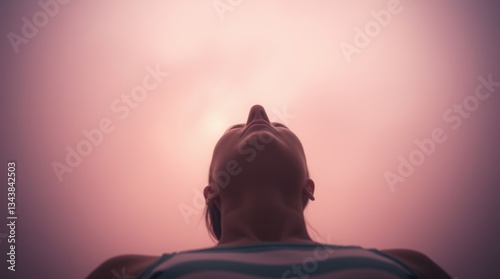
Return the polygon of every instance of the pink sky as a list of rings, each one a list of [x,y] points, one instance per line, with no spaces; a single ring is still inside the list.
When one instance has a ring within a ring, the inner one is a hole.
[[[271,118],[286,124],[303,142],[312,179],[316,182],[316,200],[305,209],[308,222],[320,235],[315,239],[336,244],[381,248],[403,247],[423,251],[454,276],[477,279],[500,270],[488,258],[497,254],[498,219],[493,216],[500,209],[496,201],[499,183],[498,124],[499,89],[476,108],[457,130],[442,115],[476,91],[479,75],[499,80],[498,30],[494,30],[498,8],[465,1],[400,1],[399,12],[348,62],[340,46],[343,42],[355,46],[356,27],[364,29],[374,18],[371,12],[385,10],[390,1],[244,1],[219,17],[211,1],[72,1],[60,8],[27,44],[20,45],[18,54],[5,35],[3,42],[4,76],[2,103],[3,161],[16,160],[18,167],[18,276],[39,275],[56,278],[81,278],[102,261],[117,254],[158,254],[213,245],[204,226],[198,199],[206,181],[213,145],[229,125],[245,121],[252,104],[263,104]],[[402,183],[392,191],[383,175],[386,171],[397,172],[400,155],[406,158],[417,148],[413,141],[431,137],[435,128],[441,128],[448,138]],[[52,167],[54,161],[64,164],[68,146],[74,149],[86,138],[81,131],[95,129],[107,118],[114,128],[71,172],[63,174],[60,182]],[[126,115],[113,111],[113,103],[123,106],[120,97],[143,83],[148,67],[170,73]],[[23,16],[30,18],[42,8],[36,4],[5,4],[2,34],[21,33]],[[186,218],[179,210],[189,208],[194,214]],[[6,191],[0,192],[0,197],[6,201]],[[6,250],[6,241],[1,242],[2,251]]]

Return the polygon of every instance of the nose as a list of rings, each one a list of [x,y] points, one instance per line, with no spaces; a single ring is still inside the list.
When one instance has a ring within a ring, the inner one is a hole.
[[[247,121],[247,125],[253,121],[256,120],[262,120],[268,122],[270,122],[265,110],[261,105],[254,105],[250,110]]]

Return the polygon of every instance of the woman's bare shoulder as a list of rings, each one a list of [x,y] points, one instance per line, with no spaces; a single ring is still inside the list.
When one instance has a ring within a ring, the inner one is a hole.
[[[443,269],[427,256],[420,252],[414,250],[404,249],[389,249],[380,251],[402,262],[412,269],[418,276],[419,279],[433,278],[436,279],[451,279],[452,277]]]
[[[107,279],[116,277],[119,278],[129,278],[134,277],[138,275],[149,266],[159,259],[159,256],[133,255],[119,255],[111,258],[105,261],[90,273],[87,277],[87,279],[98,279],[105,278]]]

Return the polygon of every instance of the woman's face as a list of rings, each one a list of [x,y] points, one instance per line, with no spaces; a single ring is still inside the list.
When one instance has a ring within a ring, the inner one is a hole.
[[[284,125],[276,122],[271,123],[263,107],[255,104],[250,110],[246,123],[239,124],[229,127],[219,140],[215,147],[212,159],[210,175],[211,186],[217,186],[217,191],[230,192],[236,191],[241,193],[244,187],[269,187],[272,183],[273,187],[297,188],[307,180],[307,166],[302,144],[295,134]]]

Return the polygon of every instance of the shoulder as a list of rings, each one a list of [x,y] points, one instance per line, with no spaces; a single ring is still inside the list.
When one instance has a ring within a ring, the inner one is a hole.
[[[119,255],[111,258],[105,261],[90,273],[87,277],[87,279],[95,279],[116,277],[121,278],[130,278],[134,277],[138,275],[149,266],[159,259],[159,256],[130,255]]]
[[[439,279],[441,278],[446,279],[451,279],[451,276],[446,273],[443,269],[427,256],[420,252],[414,250],[404,249],[389,249],[380,251],[400,261],[405,264],[409,267],[417,274],[420,279],[432,278]]]

